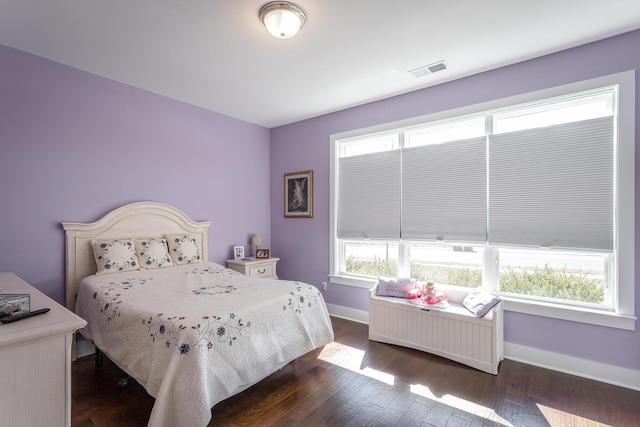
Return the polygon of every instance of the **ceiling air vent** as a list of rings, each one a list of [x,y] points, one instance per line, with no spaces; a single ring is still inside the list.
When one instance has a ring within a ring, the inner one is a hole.
[[[416,78],[431,74],[447,69],[447,66],[444,60],[438,62],[421,67],[408,71]]]

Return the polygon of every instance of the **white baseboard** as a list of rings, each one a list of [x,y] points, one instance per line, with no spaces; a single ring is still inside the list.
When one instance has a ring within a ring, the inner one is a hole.
[[[598,381],[618,386],[640,391],[640,371],[630,369],[565,355],[546,351],[534,348],[511,343],[505,341],[505,358],[516,361],[552,370]]]
[[[640,371],[615,366],[588,360],[511,343],[504,342],[504,358],[551,370],[565,373],[610,384],[622,387],[640,391]],[[368,324],[369,312],[331,304],[326,304],[330,315],[361,323]]]
[[[362,323],[369,324],[369,315],[368,311],[364,311],[336,305],[330,304],[326,304],[329,314],[333,316],[357,322]]]

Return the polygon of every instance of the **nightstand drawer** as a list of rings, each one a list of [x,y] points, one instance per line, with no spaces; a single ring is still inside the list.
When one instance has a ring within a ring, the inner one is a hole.
[[[278,279],[276,268],[279,258],[258,259],[254,258],[246,258],[248,259],[232,260],[227,260],[227,267],[248,276],[264,278]]]
[[[250,266],[248,268],[247,275],[255,277],[259,277],[266,278],[271,277],[275,278],[275,271],[273,263],[265,263],[260,265]]]

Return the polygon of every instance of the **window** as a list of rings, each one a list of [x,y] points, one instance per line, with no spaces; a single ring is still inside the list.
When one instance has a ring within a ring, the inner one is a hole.
[[[565,300],[596,308],[600,306],[612,306],[611,293],[607,291],[607,278],[606,274],[609,263],[609,254],[568,252],[557,252],[541,250],[500,249],[500,264],[498,284],[500,292],[525,297],[543,297],[551,300],[560,301]]]
[[[507,300],[507,309],[583,321],[584,313],[597,314],[584,321],[634,329],[633,302],[624,302],[633,292],[633,124],[633,76],[631,72],[465,109],[387,126],[376,132],[366,131],[332,137],[332,169],[331,266],[333,282],[369,286],[379,276],[413,277],[420,280],[469,287],[483,286],[500,294]]]
[[[410,265],[410,276],[422,281],[429,281],[474,288],[483,285],[483,268],[484,246],[469,246],[446,244],[437,244],[425,242],[411,242],[407,244]]]
[[[485,120],[484,116],[466,118],[420,126],[404,132],[405,138],[405,148],[414,147],[431,144],[438,144],[446,142],[467,139],[485,135]]]
[[[370,277],[386,277],[397,276],[398,270],[398,242],[364,241],[359,240],[355,241],[344,240],[342,243],[344,265],[341,270],[349,274]]]

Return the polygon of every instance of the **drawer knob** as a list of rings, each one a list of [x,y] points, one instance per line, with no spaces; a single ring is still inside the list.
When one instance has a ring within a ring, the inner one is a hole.
[[[265,273],[266,272],[266,268],[258,270],[258,273],[261,274]]]

